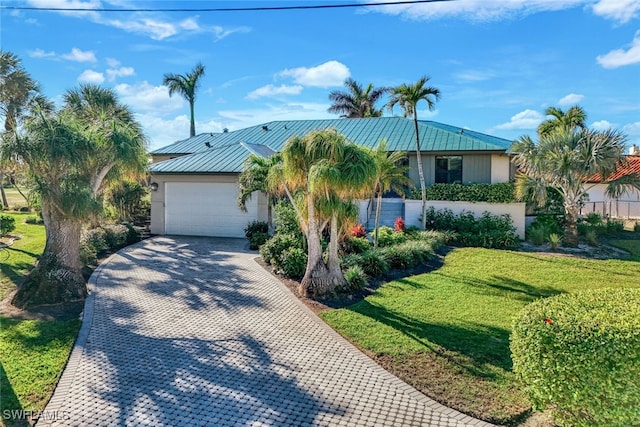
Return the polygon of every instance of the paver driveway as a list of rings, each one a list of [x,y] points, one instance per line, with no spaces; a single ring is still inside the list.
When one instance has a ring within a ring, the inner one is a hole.
[[[243,250],[246,240],[231,239],[157,237],[125,249],[110,258],[92,276],[82,329],[62,378],[38,425],[110,426],[114,425],[192,426],[297,426],[316,425],[339,426],[488,425],[434,402],[382,369],[335,333],[294,297],[285,286],[254,262],[257,253]]]

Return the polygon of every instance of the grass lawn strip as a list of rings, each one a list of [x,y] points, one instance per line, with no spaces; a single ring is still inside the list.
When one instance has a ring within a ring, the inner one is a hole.
[[[81,323],[79,320],[61,321],[17,320],[0,316],[0,390],[0,406],[1,422],[7,426],[22,425],[22,421],[4,419],[4,410],[12,410],[39,411],[43,410],[55,387],[70,352]],[[16,221],[16,228],[11,234],[22,238],[13,242],[11,246],[0,251],[0,298],[4,298],[33,267],[35,262],[42,252],[45,244],[45,231],[42,225],[25,224],[23,220],[36,214],[30,213],[18,213],[4,211],[3,214],[13,216]]]
[[[375,357],[382,365],[439,402],[491,422],[513,424],[523,418],[531,405],[519,390],[511,370],[509,336],[513,317],[527,304],[537,299],[567,292],[604,287],[640,287],[640,263],[627,260],[593,260],[531,253],[470,248],[461,248],[448,253],[442,268],[432,272],[387,283],[371,296],[351,307],[320,313],[323,319],[342,334]]]

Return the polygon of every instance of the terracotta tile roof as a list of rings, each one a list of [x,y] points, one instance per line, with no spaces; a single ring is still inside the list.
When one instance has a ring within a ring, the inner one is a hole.
[[[616,172],[610,176],[608,178],[606,182],[612,181],[626,175],[635,173],[640,177],[640,155],[627,155],[626,158],[626,164],[618,168]],[[603,181],[602,177],[598,174],[595,174],[587,180],[587,182],[594,183]]]

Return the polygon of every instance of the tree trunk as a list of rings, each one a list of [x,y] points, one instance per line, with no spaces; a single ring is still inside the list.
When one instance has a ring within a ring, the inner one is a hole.
[[[307,237],[308,255],[308,259],[305,273],[300,283],[299,290],[302,295],[306,297],[317,297],[328,294],[332,292],[328,269],[322,257],[322,247],[320,239],[319,229],[315,215],[315,208],[313,204],[313,198],[309,196],[308,207],[308,232]]]
[[[4,171],[0,169],[0,193],[2,201],[2,205],[4,209],[8,209],[9,208],[7,199],[3,183],[4,179]]]
[[[563,242],[564,245],[570,247],[577,247],[579,242],[578,232],[577,227],[577,221],[579,212],[579,208],[577,205],[569,204],[565,204],[565,217],[566,223],[564,231]]]
[[[195,130],[195,126],[194,107],[194,100],[190,100],[190,137],[194,137],[196,133]]]
[[[422,162],[421,157],[421,152],[419,136],[419,129],[418,124],[417,113],[414,105],[414,125],[416,137],[416,152],[418,171],[420,183],[421,192],[422,208],[422,230],[426,229],[426,187],[425,182]]]
[[[11,301],[13,305],[23,308],[45,304],[54,304],[82,299],[87,295],[86,284],[81,272],[82,265],[80,257],[80,249],[81,221],[64,217],[48,203],[43,200],[42,205],[42,215],[46,231],[46,243],[44,251],[35,267],[18,290]]]
[[[331,218],[330,229],[330,236],[328,261],[329,278],[335,292],[335,289],[346,285],[346,281],[342,272],[338,250],[339,242],[338,223],[337,217],[334,213]]]
[[[381,212],[382,194],[380,191],[377,197],[377,201],[376,212],[374,228],[374,247],[377,248],[378,246],[378,233],[379,223]]]

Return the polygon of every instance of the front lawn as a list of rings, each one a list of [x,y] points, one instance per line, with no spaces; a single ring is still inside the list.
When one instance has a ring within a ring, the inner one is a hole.
[[[23,421],[7,419],[11,410],[39,411],[43,410],[55,386],[65,364],[80,326],[80,320],[58,321],[18,320],[0,316],[0,404],[0,422],[8,426],[23,425]],[[31,213],[17,213],[4,211],[4,214],[14,217],[16,222],[16,228],[11,234],[22,238],[14,241],[9,247],[0,250],[0,299],[4,297],[18,285],[22,279],[33,267],[35,262],[42,252],[45,244],[45,233],[43,225],[32,225],[23,223],[26,218],[35,215]]]
[[[455,249],[446,256],[444,265],[437,271],[389,282],[364,300],[347,308],[328,311],[320,314],[326,322],[372,356],[383,366],[437,401],[484,420],[502,424],[516,424],[526,416],[531,407],[527,399],[519,389],[511,370],[509,338],[513,317],[526,305],[536,299],[583,289],[606,287],[640,287],[640,263],[638,259],[637,241],[627,241],[628,250],[635,248],[636,259],[630,260],[595,260],[520,252],[473,248]]]

